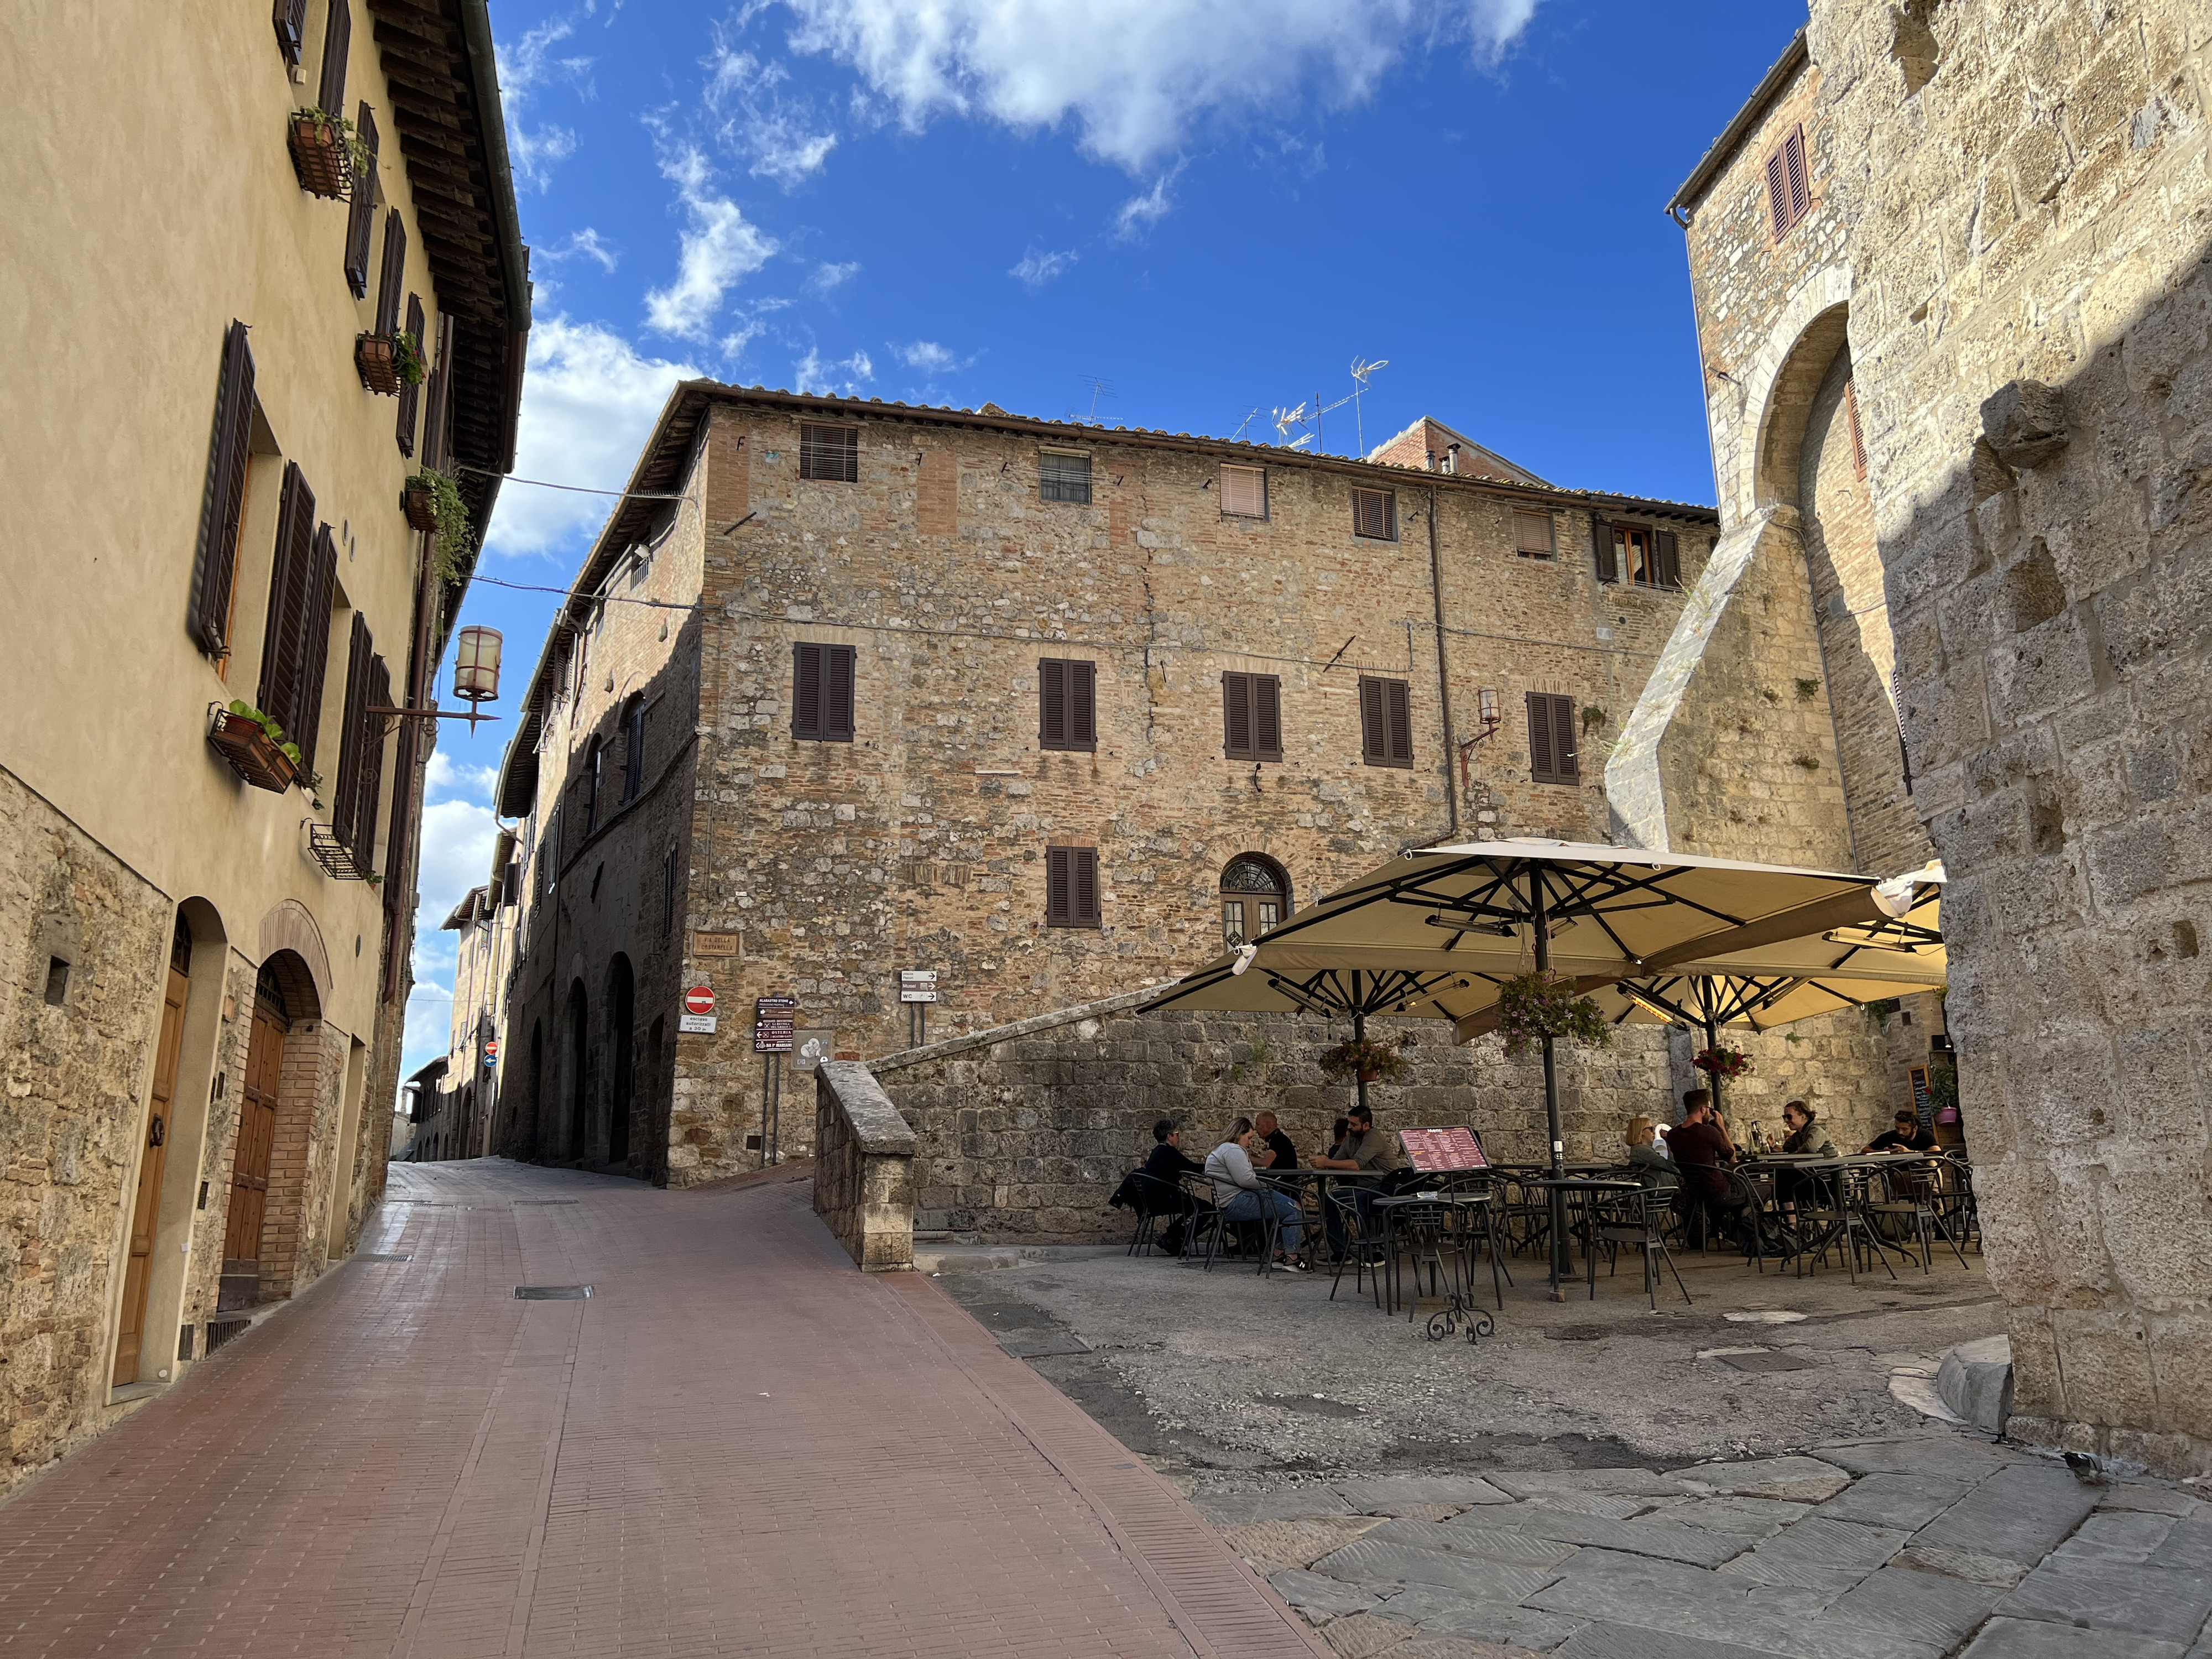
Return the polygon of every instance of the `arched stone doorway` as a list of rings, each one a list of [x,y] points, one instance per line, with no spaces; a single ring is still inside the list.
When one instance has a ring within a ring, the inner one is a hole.
[[[578,1161],[585,1156],[589,1094],[586,1073],[590,1051],[587,997],[581,980],[572,981],[564,1022],[560,1128],[550,1151],[556,1160]]]
[[[629,1157],[633,1083],[634,975],[626,955],[617,953],[610,963],[606,996],[609,1125],[606,1161],[611,1164],[626,1165]]]
[[[309,966],[296,952],[285,949],[265,959],[257,976],[246,1067],[232,1156],[218,1309],[225,1311],[289,1295],[296,1277],[308,1167],[308,1146],[323,1072],[321,1005]]]
[[[1242,854],[1225,867],[1219,882],[1224,945],[1231,950],[1255,939],[1291,915],[1291,890],[1288,874],[1275,860],[1257,853]]]
[[[533,1019],[531,1030],[526,1085],[529,1125],[526,1141],[515,1135],[511,1120],[508,1131],[512,1144],[536,1145],[543,1133],[544,1030],[542,1021]]]

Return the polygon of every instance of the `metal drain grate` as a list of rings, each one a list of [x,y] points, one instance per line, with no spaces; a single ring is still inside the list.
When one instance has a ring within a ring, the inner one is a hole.
[[[1732,1367],[1742,1371],[1762,1373],[1790,1371],[1816,1368],[1816,1363],[1790,1353],[1771,1352],[1729,1353],[1716,1356]]]
[[[514,1206],[549,1206],[574,1205],[580,1201],[574,1199],[563,1200],[513,1200]]]
[[[592,1286],[586,1285],[579,1285],[515,1286],[514,1295],[517,1299],[533,1300],[579,1300],[589,1298],[592,1293]]]
[[[1541,1334],[1546,1340],[1570,1342],[1593,1342],[1605,1340],[1613,1334],[1607,1327],[1593,1325],[1571,1325],[1546,1329]]]
[[[216,1318],[207,1321],[205,1353],[211,1355],[251,1327],[251,1317],[237,1316],[230,1318]]]
[[[367,1253],[356,1255],[353,1259],[357,1261],[368,1263],[392,1263],[405,1262],[411,1260],[411,1253]]]

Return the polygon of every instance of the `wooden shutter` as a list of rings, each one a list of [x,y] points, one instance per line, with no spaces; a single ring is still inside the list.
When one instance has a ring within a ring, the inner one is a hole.
[[[1793,225],[1810,210],[1809,175],[1803,131],[1801,125],[1785,141],[1782,153],[1789,199],[1790,222]]]
[[[1383,681],[1361,677],[1357,684],[1361,721],[1363,761],[1369,764],[1382,764],[1388,762],[1387,716]]]
[[[446,442],[449,409],[448,394],[453,344],[453,322],[450,316],[441,312],[437,319],[436,358],[427,382],[428,399],[420,459],[424,466],[443,470],[446,463]]]
[[[1102,924],[1102,910],[1096,849],[1088,848],[1049,847],[1046,849],[1047,875],[1047,925],[1055,927],[1097,927]]]
[[[1223,674],[1223,703],[1224,720],[1224,756],[1231,759],[1255,759],[1252,723],[1252,675],[1228,671]]]
[[[397,331],[404,278],[407,236],[399,210],[396,207],[387,210],[374,331],[387,337]]]
[[[1096,850],[1092,848],[1071,848],[1074,880],[1073,884],[1074,917],[1076,925],[1095,927],[1100,925],[1102,915]]]
[[[1274,675],[1250,675],[1254,749],[1256,760],[1279,762],[1283,757],[1280,707],[1280,679]]]
[[[1095,753],[1097,743],[1095,678],[1097,664],[1085,660],[1067,663],[1067,740],[1070,747]]]
[[[1527,693],[1526,702],[1530,750],[1532,781],[1541,782],[1559,782],[1553,743],[1553,723],[1548,696],[1544,693]]]
[[[1392,764],[1410,767],[1413,761],[1409,693],[1407,682],[1385,681],[1388,721],[1387,731],[1389,760]]]
[[[370,157],[368,167],[356,174],[349,210],[349,220],[344,253],[344,271],[349,289],[357,301],[367,293],[371,238],[374,222],[376,161],[380,137],[371,107],[364,101],[359,105],[356,129]]]
[[[353,612],[349,641],[339,756],[330,799],[332,826],[341,841],[360,860],[369,855],[365,836],[358,834],[358,793],[363,756],[372,726],[380,725],[381,717],[372,718],[364,712],[369,702],[369,675],[373,647],[371,632],[362,612]]]
[[[234,320],[225,338],[192,581],[191,627],[204,651],[219,656],[228,652],[230,607],[246,474],[249,464],[255,378],[246,324]]]
[[[307,588],[313,556],[315,498],[296,463],[288,461],[283,477],[264,633],[260,681],[256,695],[257,708],[279,722],[289,740],[297,741],[293,707],[302,676],[299,659],[303,635],[298,620],[304,616]]]
[[[1549,698],[1553,720],[1553,758],[1559,782],[1575,783],[1579,781],[1576,700],[1570,696],[1555,696]]]
[[[794,645],[793,713],[793,738],[799,740],[821,741],[823,696],[822,645],[799,641]]]
[[[1844,400],[1851,445],[1855,478],[1863,481],[1868,477],[1868,462],[1856,397],[1854,379],[1847,378],[1844,388]]]
[[[625,802],[635,799],[641,792],[644,776],[646,710],[641,703],[632,710],[626,727],[624,761],[625,777],[623,799]]]
[[[1047,659],[1040,661],[1040,748],[1057,750],[1067,747],[1066,662]]]
[[[1514,516],[1516,555],[1525,557],[1549,559],[1553,554],[1552,516],[1547,513],[1535,513],[1516,510]]]
[[[1769,222],[1772,238],[1778,241],[1790,229],[1788,187],[1782,152],[1778,150],[1768,158],[1765,167],[1765,183]]]
[[[305,768],[313,770],[327,665],[330,613],[337,558],[335,538],[327,524],[319,526],[313,544],[300,624],[302,630],[300,647],[301,679],[295,699],[292,739],[301,750]]]
[[[1267,515],[1266,475],[1263,468],[1229,465],[1221,467],[1219,485],[1222,513],[1231,515],[1263,518]]]
[[[1654,533],[1654,547],[1658,585],[1672,588],[1680,586],[1678,532],[1662,529]]]
[[[282,55],[288,64],[296,67],[301,61],[307,0],[273,0],[272,21]]]
[[[1039,454],[1039,486],[1041,500],[1088,505],[1091,500],[1091,462],[1088,454],[1075,454],[1046,451]]]
[[[1360,538],[1385,540],[1395,539],[1395,497],[1390,492],[1373,489],[1354,489],[1352,492],[1353,518],[1353,533]]]
[[[851,428],[802,422],[799,476],[804,479],[847,483],[858,483],[859,429]]]
[[[1613,526],[1599,515],[1592,514],[1593,548],[1597,579],[1601,582],[1617,582],[1620,579]]]
[[[332,117],[343,114],[349,44],[350,15],[348,0],[329,0],[318,106]]]
[[[855,736],[855,648],[847,644],[823,647],[823,735],[826,741],[852,742]]]
[[[854,736],[854,647],[799,641],[794,644],[793,738],[799,740],[852,742]]]
[[[358,868],[365,876],[373,869],[375,833],[379,817],[384,742],[382,716],[365,715],[360,739],[358,769],[354,789],[350,835],[347,843]],[[371,655],[365,678],[365,707],[392,707],[392,692],[388,668],[382,656]]]
[[[399,453],[404,456],[413,456],[422,386],[420,383],[403,384],[399,392],[396,435]],[[405,328],[421,349],[424,343],[424,311],[419,295],[411,293],[408,295]]]

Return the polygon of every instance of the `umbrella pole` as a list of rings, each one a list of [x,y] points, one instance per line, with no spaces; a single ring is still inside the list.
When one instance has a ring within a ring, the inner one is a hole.
[[[1364,1042],[1365,1036],[1364,1011],[1356,1005],[1360,994],[1359,972],[1356,969],[1352,973],[1352,983],[1355,1003],[1352,1016],[1355,1042]],[[1363,1115],[1369,1114],[1368,1085],[1364,1072],[1355,1071],[1355,1078],[1357,1105]]]
[[[1709,1073],[1708,1087],[1711,1098],[1712,1115],[1717,1121],[1722,1118],[1722,1080],[1717,1071]],[[1718,1026],[1709,1008],[1703,1024],[1708,1053],[1717,1052],[1718,1046],[1717,1034]]]
[[[1564,1178],[1564,1146],[1560,1121],[1553,1036],[1547,1032],[1540,1039],[1552,1176],[1555,1182]],[[1565,1200],[1564,1189],[1553,1185],[1549,1194],[1551,1299],[1565,1301],[1562,1280],[1566,1275]],[[1542,873],[1530,869],[1534,960],[1538,972],[1549,971],[1548,921]]]

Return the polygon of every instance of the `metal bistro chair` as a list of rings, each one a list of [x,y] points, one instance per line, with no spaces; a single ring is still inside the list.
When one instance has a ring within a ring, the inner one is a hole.
[[[1608,1259],[1608,1275],[1617,1273],[1619,1249],[1632,1245],[1640,1250],[1644,1285],[1651,1309],[1656,1311],[1659,1269],[1652,1259],[1654,1250],[1674,1278],[1687,1305],[1694,1305],[1665,1242],[1665,1231],[1672,1215],[1673,1190],[1644,1184],[1634,1191],[1592,1195],[1590,1248],[1603,1248]],[[1629,1165],[1620,1178],[1637,1179],[1639,1172]],[[1589,1291],[1594,1300],[1594,1281]]]
[[[1365,1201],[1373,1196],[1356,1183],[1330,1184],[1324,1200],[1338,1219],[1340,1250],[1336,1261],[1329,1299],[1334,1301],[1345,1265],[1354,1266],[1356,1292],[1368,1288],[1367,1280],[1371,1274],[1376,1306],[1381,1306],[1387,1231]]]
[[[1958,1241],[1947,1231],[1936,1206],[1939,1173],[1932,1163],[1875,1170],[1869,1179],[1869,1194],[1861,1206],[1879,1230],[1894,1226],[1901,1242],[1907,1231],[1917,1246],[1924,1276],[1932,1272],[1931,1235],[1941,1235],[1952,1248],[1963,1269],[1968,1265]]]
[[[1216,1200],[1212,1181],[1199,1173],[1188,1171],[1179,1177],[1185,1223],[1182,1259],[1186,1265],[1198,1263],[1209,1272],[1223,1228],[1231,1225]]]
[[[1864,1171],[1846,1166],[1816,1172],[1818,1194],[1808,1208],[1802,1193],[1798,1203],[1798,1224],[1805,1234],[1804,1246],[1797,1258],[1801,1273],[1808,1262],[1815,1275],[1829,1250],[1841,1245],[1850,1280],[1856,1284],[1858,1254],[1863,1246],[1872,1259],[1879,1259],[1893,1280],[1896,1276],[1883,1241],[1864,1211]]]
[[[1440,1189],[1447,1194],[1462,1194],[1480,1195],[1485,1200],[1478,1212],[1468,1216],[1466,1225],[1486,1248],[1492,1270],[1494,1295],[1498,1309],[1503,1311],[1503,1288],[1514,1283],[1503,1259],[1504,1241],[1501,1235],[1499,1213],[1503,1183],[1494,1179],[1490,1170],[1454,1174],[1444,1180]],[[1472,1273],[1471,1258],[1468,1272]]]
[[[1128,1177],[1137,1209],[1137,1222],[1127,1254],[1132,1256],[1152,1254],[1158,1226],[1163,1218],[1182,1218],[1187,1216],[1187,1196],[1179,1186],[1137,1170]]]

